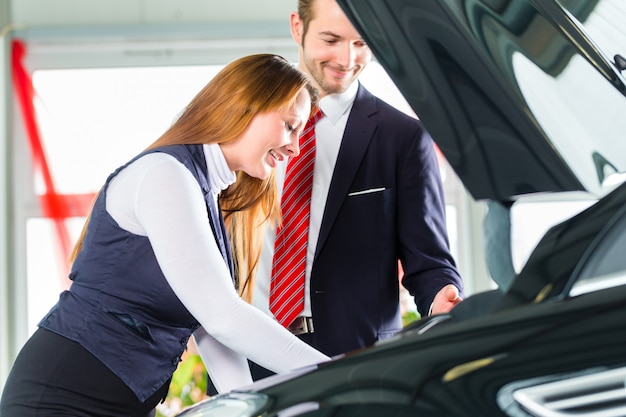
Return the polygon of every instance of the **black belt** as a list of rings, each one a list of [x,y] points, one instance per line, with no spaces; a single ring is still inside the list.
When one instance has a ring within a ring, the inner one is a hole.
[[[288,330],[295,335],[299,335],[309,333],[313,333],[314,331],[313,321],[312,317],[306,317],[300,316],[295,319],[292,324],[287,327]]]

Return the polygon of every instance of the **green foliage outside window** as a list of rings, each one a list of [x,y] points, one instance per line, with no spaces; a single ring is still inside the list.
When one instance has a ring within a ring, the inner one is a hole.
[[[206,398],[207,378],[207,374],[201,358],[198,354],[186,352],[182,361],[173,375],[168,394],[164,402],[157,407],[156,417],[170,417],[175,415],[185,408]]]
[[[413,311],[407,311],[404,315],[403,313],[402,320],[403,326],[406,326],[411,323],[420,319],[420,315],[417,312]]]

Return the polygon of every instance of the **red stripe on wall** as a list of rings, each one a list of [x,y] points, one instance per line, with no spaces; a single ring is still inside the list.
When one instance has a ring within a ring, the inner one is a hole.
[[[64,266],[62,288],[68,287],[69,282],[66,278],[69,266],[67,260],[73,245],[65,220],[70,217],[81,216],[86,216],[95,194],[76,195],[58,194],[46,156],[35,112],[34,101],[36,95],[30,74],[26,69],[23,63],[26,52],[26,46],[21,40],[15,39],[12,43],[12,70],[13,86],[20,107],[31,154],[35,178],[39,178],[44,186],[44,190],[39,199],[43,215],[53,221],[58,248],[59,264]]]

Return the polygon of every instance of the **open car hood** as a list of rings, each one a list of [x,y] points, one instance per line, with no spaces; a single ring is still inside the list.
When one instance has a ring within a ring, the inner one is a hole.
[[[603,187],[626,170],[626,81],[613,62],[615,54],[626,55],[626,51],[603,50],[590,37],[593,27],[602,27],[595,15],[603,0],[517,0],[337,0],[428,130],[447,160],[475,199],[511,200],[526,193],[569,191],[587,191],[599,196],[605,193]]]

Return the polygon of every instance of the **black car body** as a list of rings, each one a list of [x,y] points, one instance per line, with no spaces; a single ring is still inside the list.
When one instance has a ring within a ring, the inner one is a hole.
[[[626,187],[623,174],[626,166],[626,86],[623,74],[624,59],[604,41],[597,44],[588,23],[602,7],[605,13],[623,13],[614,33],[626,34],[626,7],[618,0],[337,0],[422,121],[474,199],[490,201],[508,210],[518,200],[530,194],[581,192],[598,199],[591,207],[548,230],[522,268],[510,281],[504,276],[499,289],[472,295],[448,314],[421,319],[396,337],[310,369],[268,378],[240,391],[214,397],[183,412],[181,416],[317,416],[321,417],[434,416],[626,416]]]

